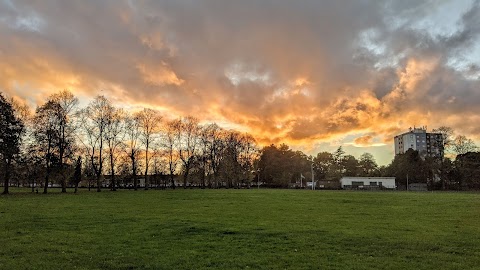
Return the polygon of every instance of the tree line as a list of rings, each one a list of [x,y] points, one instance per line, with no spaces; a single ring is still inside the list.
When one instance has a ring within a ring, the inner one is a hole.
[[[290,187],[311,179],[313,174],[315,180],[337,183],[342,176],[395,176],[399,184],[405,184],[408,177],[412,182],[427,183],[430,188],[453,189],[480,188],[479,170],[480,158],[473,141],[463,136],[454,137],[452,128],[442,127],[436,131],[443,134],[445,148],[457,154],[456,159],[430,157],[422,158],[421,153],[411,150],[395,157],[391,164],[379,167],[371,154],[365,152],[358,159],[345,153],[341,146],[334,152],[321,152],[314,156],[308,156],[301,151],[294,151],[284,144],[267,146],[260,149],[250,134],[222,128],[214,123],[202,123],[194,117],[171,118],[152,109],[145,108],[136,112],[129,112],[117,107],[104,96],[96,96],[85,108],[80,108],[78,99],[71,92],[64,90],[49,96],[46,102],[36,108],[34,114],[26,105],[7,98],[0,93],[0,153],[4,193],[8,193],[11,184],[33,187],[32,191],[40,189],[47,193],[49,187],[58,185],[65,193],[68,187],[75,187],[75,193],[81,183],[100,192],[105,187],[113,191],[119,188],[170,188],[195,186],[203,188],[232,188],[249,187],[254,184],[269,187]]]
[[[146,189],[155,186],[175,188],[179,184],[185,188],[190,185],[204,187],[235,187],[246,184],[251,177],[254,160],[258,154],[256,142],[251,135],[233,130],[226,130],[215,124],[201,124],[197,118],[191,116],[175,119],[170,119],[155,110],[146,108],[132,113],[116,107],[105,96],[97,96],[84,108],[79,108],[78,99],[70,92],[65,90],[52,95],[31,114],[28,107],[12,100],[7,100],[0,92],[2,124],[0,132],[2,165],[4,193],[7,193],[12,180],[18,185],[44,188],[42,193],[47,193],[50,186],[59,185],[64,193],[68,186],[74,186],[76,191],[82,180],[100,192],[107,182],[110,190],[128,186],[138,190],[140,177],[145,182],[142,186]]]
[[[472,140],[463,135],[454,136],[453,128],[443,126],[432,131],[443,135],[443,143],[440,147],[447,152],[447,156],[433,156],[410,149],[406,153],[395,156],[391,163],[385,166],[379,166],[371,153],[363,153],[358,159],[352,155],[346,154],[341,146],[333,152],[321,152],[314,156],[308,156],[300,151],[294,151],[284,144],[277,146],[273,145],[265,147],[261,150],[258,163],[259,181],[273,187],[297,187],[312,179],[312,175],[317,184],[323,184],[325,188],[340,188],[339,180],[344,176],[377,177],[395,177],[398,187],[406,188],[407,183],[419,183],[426,184],[429,190],[457,190],[480,189],[480,153],[476,152],[478,148]]]

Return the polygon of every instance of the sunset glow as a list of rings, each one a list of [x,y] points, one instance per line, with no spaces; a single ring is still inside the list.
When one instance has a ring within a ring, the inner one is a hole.
[[[25,102],[33,108],[43,103],[49,95],[63,89],[71,90],[84,105],[100,93],[117,105],[133,111],[146,107],[156,109],[171,117],[192,115],[199,118],[201,122],[212,122],[252,134],[260,145],[285,143],[309,154],[333,150],[342,145],[347,153],[357,156],[365,152],[373,153],[379,164],[389,163],[393,157],[393,137],[415,126],[439,127],[448,126],[476,141],[480,138],[480,2],[468,0],[456,1],[242,1],[22,1],[0,0],[0,91]]]

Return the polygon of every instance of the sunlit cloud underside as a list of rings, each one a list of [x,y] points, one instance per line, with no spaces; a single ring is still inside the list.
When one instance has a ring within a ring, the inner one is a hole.
[[[392,137],[414,125],[432,128],[447,125],[477,140],[480,129],[480,5],[478,1],[322,1],[47,1],[36,2],[3,0],[0,5],[0,91],[27,101],[33,107],[43,103],[51,93],[64,89],[72,90],[85,105],[96,95],[103,94],[119,106],[134,110],[144,107],[155,108],[172,117],[194,115],[204,122],[216,122],[223,126],[251,133],[261,145],[284,143],[311,154],[321,151],[330,151],[341,145],[349,152],[357,155],[371,151],[382,165],[393,158]]]

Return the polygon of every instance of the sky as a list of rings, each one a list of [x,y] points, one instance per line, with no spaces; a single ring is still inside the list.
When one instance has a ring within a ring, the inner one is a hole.
[[[43,104],[49,95],[64,89],[71,90],[85,105],[97,95],[106,95],[114,104],[134,110],[144,107],[156,109],[172,117],[195,116],[205,123],[215,122],[224,127],[251,133],[260,145],[285,143],[308,154],[315,154],[320,151],[333,151],[341,145],[348,154],[358,156],[365,152],[373,153],[379,164],[388,164],[394,156],[393,137],[413,127],[425,126],[429,129],[450,125],[456,132],[480,141],[480,2],[471,0],[403,1],[347,0],[338,1],[296,0],[234,0],[108,1],[95,0],[69,1],[38,1],[0,0],[0,91],[25,101],[33,107]]]

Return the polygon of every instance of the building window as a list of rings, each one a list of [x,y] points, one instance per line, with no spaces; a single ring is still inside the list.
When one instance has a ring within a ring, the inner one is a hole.
[[[377,184],[377,182],[370,182],[370,186],[376,186]]]
[[[352,186],[360,186],[364,185],[364,182],[362,181],[352,181]]]

